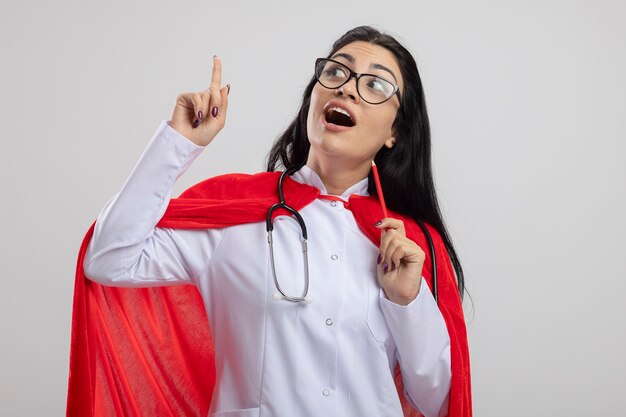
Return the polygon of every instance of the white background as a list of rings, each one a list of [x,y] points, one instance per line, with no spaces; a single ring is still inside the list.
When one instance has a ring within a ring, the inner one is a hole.
[[[0,416],[63,415],[65,411],[73,282],[77,251],[84,234],[106,201],[119,190],[160,121],[169,118],[177,93],[208,87],[212,54],[223,57],[225,83],[232,83],[227,127],[179,181],[174,194],[205,178],[219,173],[259,171],[272,142],[295,115],[303,89],[312,74],[314,58],[325,55],[336,38],[355,25],[373,24],[396,36],[415,54],[422,77],[432,126],[435,175],[444,215],[464,265],[472,302],[466,302],[473,376],[475,416],[555,416],[622,415],[626,384],[626,269],[625,265],[626,158],[626,3],[622,1],[321,1],[311,2],[105,1],[23,2],[3,0],[0,6],[0,93],[2,210],[0,304]]]

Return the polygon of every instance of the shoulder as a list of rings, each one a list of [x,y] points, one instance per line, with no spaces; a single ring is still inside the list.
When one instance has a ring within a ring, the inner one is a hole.
[[[440,250],[443,246],[445,249],[445,243],[439,230],[431,224],[425,221],[418,222],[416,219],[409,215],[396,212],[393,212],[392,218],[393,217],[400,219],[404,222],[407,237],[419,244],[420,246],[424,245],[425,247],[429,247],[429,242],[431,239],[435,249]]]
[[[409,216],[403,216],[404,223],[408,237],[424,247],[430,247],[430,240],[437,250],[445,246],[441,233],[437,229],[437,228],[429,223],[424,222],[418,223],[416,220]]]
[[[182,198],[195,198],[214,199],[231,198],[235,196],[241,198],[262,196],[266,194],[270,195],[275,192],[277,182],[280,172],[261,172],[254,174],[234,173],[221,175],[209,178],[194,185],[183,192],[180,196]]]
[[[374,196],[371,195],[366,197],[362,196],[352,196],[350,199],[350,204],[353,213],[358,223],[363,226],[361,228],[373,241],[377,241],[380,233],[378,229],[369,227],[384,217],[379,200]],[[415,219],[409,215],[389,209],[388,212],[389,216],[403,221],[407,237],[415,242],[420,246],[428,244],[428,237],[429,234],[436,248],[444,244],[439,230],[427,222],[423,222],[425,230],[421,227]]]

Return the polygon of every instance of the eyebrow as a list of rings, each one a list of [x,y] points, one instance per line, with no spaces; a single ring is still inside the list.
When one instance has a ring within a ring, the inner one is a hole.
[[[391,74],[397,84],[398,81],[394,73],[388,68],[380,64],[375,63],[370,66],[370,68],[383,70]],[[345,53],[337,53],[331,57],[331,59],[338,58],[340,57],[345,59],[349,62],[352,63],[356,62],[353,56],[349,54]]]

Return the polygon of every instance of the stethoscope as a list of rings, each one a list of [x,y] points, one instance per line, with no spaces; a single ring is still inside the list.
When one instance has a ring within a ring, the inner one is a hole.
[[[286,203],[284,198],[283,187],[284,178],[298,171],[300,167],[296,167],[284,171],[281,175],[278,182],[278,192],[279,202],[270,207],[267,214],[266,221],[267,240],[269,245],[271,269],[275,286],[278,292],[272,295],[274,300],[283,300],[293,302],[303,302],[309,304],[312,302],[312,298],[308,296],[309,282],[308,252],[307,245],[308,234],[304,220],[297,210],[293,208]],[[278,280],[276,272],[272,234],[273,230],[272,215],[274,211],[279,209],[283,209],[288,211],[296,220],[300,226],[301,230],[303,259],[304,259],[304,287],[301,296],[290,296],[282,289]],[[429,231],[421,220],[417,219],[417,224],[425,235],[430,249],[430,253],[432,261],[432,282],[433,280],[432,292],[436,302],[438,303],[438,285],[436,259],[433,241]]]

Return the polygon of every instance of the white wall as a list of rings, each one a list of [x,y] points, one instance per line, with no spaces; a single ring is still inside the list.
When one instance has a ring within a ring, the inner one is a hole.
[[[445,215],[463,262],[473,303],[467,303],[476,416],[553,416],[619,415],[626,384],[626,269],[623,256],[626,206],[626,101],[626,24],[626,3],[619,1],[388,1],[294,2],[106,1],[23,2],[3,0],[0,10],[0,93],[2,210],[0,304],[0,416],[63,415],[65,407],[73,281],[76,253],[84,233],[105,202],[119,189],[160,121],[168,118],[178,92],[203,89],[210,81],[210,57],[218,53],[224,61],[224,81],[232,83],[228,126],[178,182],[175,193],[208,176],[232,171],[257,172],[272,141],[294,115],[304,86],[311,74],[314,58],[325,55],[334,39],[356,24],[375,24],[398,36],[416,55],[424,84],[432,125],[436,178]]]

